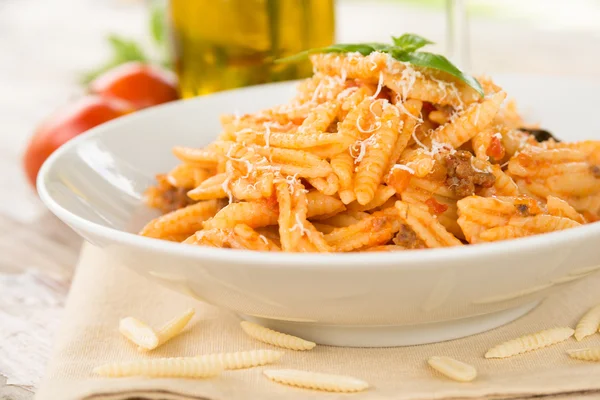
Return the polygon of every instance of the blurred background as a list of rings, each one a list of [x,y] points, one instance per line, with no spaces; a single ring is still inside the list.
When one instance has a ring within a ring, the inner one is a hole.
[[[57,109],[79,99],[88,89],[87,82],[99,73],[124,61],[146,59],[167,68],[178,65],[167,50],[168,38],[173,37],[157,9],[165,6],[166,2],[131,0],[0,0],[0,169],[0,255],[0,399],[30,399],[42,374],[51,346],[52,338],[68,288],[81,239],[59,223],[44,209],[23,173],[22,156],[30,138],[42,120]],[[468,14],[467,22],[457,20],[459,30],[466,38],[467,57],[463,62],[475,74],[518,73],[576,75],[585,79],[600,80],[600,0],[463,0]],[[316,0],[317,10],[307,29],[318,34],[311,43],[326,45],[334,38],[338,42],[389,41],[389,37],[407,32],[417,33],[437,43],[430,51],[444,53],[448,50],[446,0],[338,0],[331,7],[329,0]],[[211,3],[199,0],[172,0],[182,8]],[[293,77],[303,71],[278,71],[277,79]],[[335,26],[324,16],[331,9],[335,14]],[[188,96],[213,90],[196,88],[189,91]],[[213,26],[217,33],[226,36],[231,33]],[[250,35],[247,40],[253,43],[261,39]],[[207,81],[199,71],[194,79]],[[197,25],[193,18],[187,18],[193,28]]]

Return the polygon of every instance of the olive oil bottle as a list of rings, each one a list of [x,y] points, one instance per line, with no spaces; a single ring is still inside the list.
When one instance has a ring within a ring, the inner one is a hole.
[[[309,62],[289,64],[273,64],[274,60],[311,48],[331,45],[334,41],[334,0],[170,0],[170,23],[176,71],[179,77],[181,96],[187,98],[233,88],[269,82],[302,78],[312,74]]]

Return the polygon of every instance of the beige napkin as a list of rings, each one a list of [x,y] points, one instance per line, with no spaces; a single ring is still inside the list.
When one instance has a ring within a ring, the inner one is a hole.
[[[320,346],[309,352],[287,351],[278,364],[272,366],[225,372],[219,377],[205,380],[129,378],[111,379],[93,377],[92,368],[108,362],[139,360],[148,357],[189,356],[217,352],[273,348],[247,337],[239,327],[239,321],[235,315],[173,292],[146,280],[122,266],[111,264],[101,250],[86,244],[83,250],[68,302],[63,324],[47,374],[36,398],[42,400],[105,399],[208,399],[212,400],[247,399],[277,400],[354,398],[365,399],[524,398],[535,395],[564,393],[568,399],[587,394],[596,399],[600,391],[600,364],[571,360],[566,354],[566,349],[600,346],[600,333],[578,344],[574,339],[549,348],[503,360],[485,360],[483,355],[490,346],[524,334],[556,326],[574,326],[579,318],[590,306],[600,303],[600,273],[585,279],[562,293],[548,299],[539,307],[518,321],[490,332],[439,344],[398,348],[363,349]],[[190,307],[196,308],[195,325],[175,339],[147,355],[141,354],[117,332],[119,318],[126,316],[135,316],[156,326]],[[368,381],[372,386],[367,392],[349,395],[316,392],[279,385],[268,380],[262,374],[263,368],[293,368],[354,376]],[[450,381],[429,368],[425,360],[432,355],[445,355],[465,361],[477,367],[479,375],[475,381],[467,384]]]

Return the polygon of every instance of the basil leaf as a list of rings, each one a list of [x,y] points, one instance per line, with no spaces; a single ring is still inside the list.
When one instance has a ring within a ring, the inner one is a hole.
[[[473,77],[463,72],[450,62],[448,59],[441,55],[425,52],[417,52],[395,51],[391,54],[396,60],[409,63],[413,65],[439,70],[447,73],[461,80],[474,89],[482,96],[484,95],[483,89],[478,81]]]
[[[361,44],[335,44],[327,47],[311,49],[283,58],[275,60],[275,63],[282,63],[297,62],[305,60],[310,54],[325,53],[348,53],[357,52],[364,56],[366,56],[376,51],[388,51],[392,46],[382,43],[365,43]]]
[[[415,34],[406,33],[399,37],[392,37],[393,42],[395,46],[402,48],[402,50],[409,52],[413,52],[429,44],[434,44],[434,42]]]
[[[154,41],[158,46],[163,46],[165,43],[167,26],[166,28],[165,11],[164,7],[155,2],[151,10],[150,19],[150,30],[152,37]]]

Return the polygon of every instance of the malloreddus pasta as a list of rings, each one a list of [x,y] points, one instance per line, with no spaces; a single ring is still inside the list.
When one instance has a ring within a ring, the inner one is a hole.
[[[266,251],[309,252],[392,251],[464,245],[518,238],[575,227],[598,220],[600,208],[600,142],[563,143],[550,138],[540,143],[518,114],[512,101],[505,104],[506,93],[489,78],[478,79],[484,95],[447,73],[398,61],[388,54],[375,51],[365,56],[358,53],[312,54],[315,76],[300,83],[296,97],[289,103],[247,115],[226,115],[221,118],[223,129],[216,141],[203,148],[176,147],[173,151],[182,163],[166,174],[158,176],[158,184],[147,191],[148,204],[166,213],[143,228],[141,235],[195,245]]]

